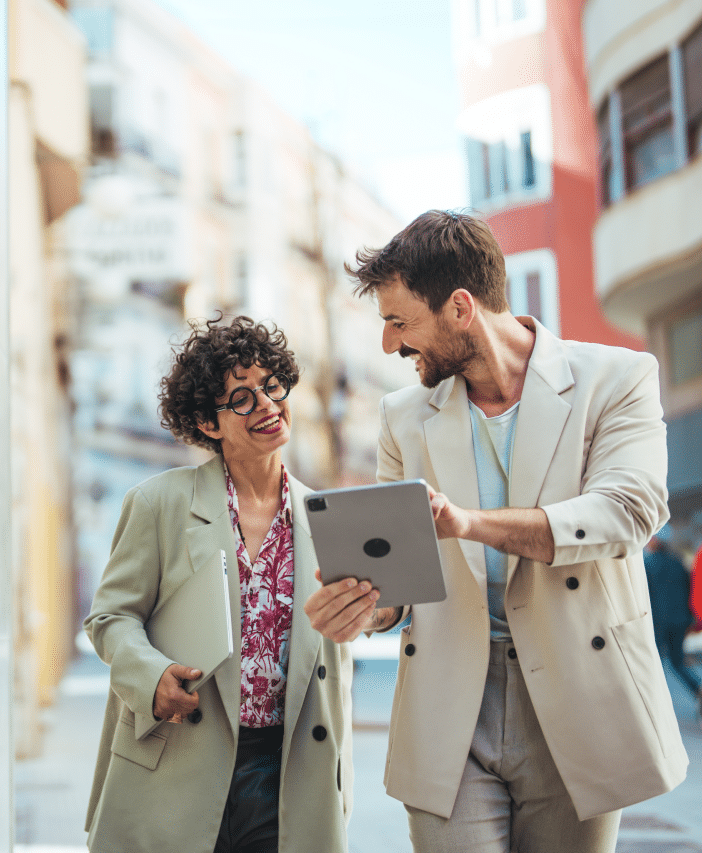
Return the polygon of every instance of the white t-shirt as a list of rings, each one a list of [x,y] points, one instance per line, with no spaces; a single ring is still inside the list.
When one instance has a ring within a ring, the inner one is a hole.
[[[517,420],[519,401],[501,415],[489,418],[480,408],[469,401],[473,432],[473,443],[476,465],[481,509],[494,509],[509,506],[509,480],[514,431]],[[507,555],[489,546],[484,545],[488,590],[488,600],[492,640],[505,641],[511,639],[504,607],[504,598],[507,576]]]

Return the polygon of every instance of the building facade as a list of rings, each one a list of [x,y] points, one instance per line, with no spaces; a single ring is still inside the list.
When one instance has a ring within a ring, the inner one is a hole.
[[[591,235],[597,212],[595,128],[589,106],[583,60],[579,0],[454,0],[454,48],[461,92],[459,128],[464,135],[470,205],[488,222],[506,256],[509,301],[514,314],[533,314],[560,337],[641,348],[640,338],[616,328],[603,315],[594,290]]]
[[[692,545],[702,534],[702,10],[695,0],[625,0],[614,7],[600,0],[589,0],[584,5],[583,24],[590,98],[599,129],[600,193],[601,204],[594,233],[596,289],[606,315],[625,331],[646,336],[647,346],[660,360],[663,403],[668,430],[670,511],[680,535]]]
[[[73,358],[78,442],[76,489],[81,611],[86,612],[106,560],[123,495],[131,485],[170,466],[202,460],[202,454],[176,444],[160,425],[156,396],[160,377],[168,369],[171,343],[188,335],[187,319],[242,314],[281,325],[302,364],[302,379],[291,398],[296,423],[285,457],[291,471],[313,487],[374,480],[378,399],[385,390],[415,379],[410,365],[374,368],[382,357],[378,315],[372,304],[351,304],[342,264],[361,245],[383,245],[401,226],[345,167],[315,143],[308,129],[281,110],[262,88],[239,73],[151,0],[70,0],[70,13],[85,35],[90,53],[87,71],[92,149],[84,186],[84,203],[70,214],[70,257],[80,299],[81,335]],[[355,342],[373,334],[373,348],[356,352]],[[348,310],[354,315],[352,340],[346,340]]]
[[[84,81],[85,43],[62,6],[52,0],[11,0],[9,7],[9,159],[11,164],[9,193],[12,498],[12,561],[13,571],[15,750],[20,758],[36,754],[41,745],[40,707],[51,702],[65,665],[73,653],[77,608],[74,596],[75,565],[72,530],[72,436],[69,353],[73,333],[73,293],[64,252],[66,213],[80,199],[80,176],[87,157],[87,101]]]

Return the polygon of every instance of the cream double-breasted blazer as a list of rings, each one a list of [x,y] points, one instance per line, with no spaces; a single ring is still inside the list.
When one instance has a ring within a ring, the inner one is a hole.
[[[84,626],[101,658],[110,665],[111,686],[86,825],[89,849],[95,853],[213,853],[234,767],[239,727],[241,638],[238,570],[229,573],[235,655],[199,691],[202,718],[196,725],[186,720],[180,725],[163,722],[146,739],[138,740],[134,731],[142,718],[152,721],[152,701],[160,676],[172,662],[149,645],[143,626],[150,614],[219,549],[225,549],[229,566],[237,566],[235,540],[231,525],[221,456],[199,467],[172,469],[137,486],[126,495],[109,562]],[[353,665],[348,647],[322,638],[311,626],[302,606],[319,585],[313,575],[317,565],[303,504],[307,489],[289,474],[293,514],[294,558],[294,599],[282,753],[279,853],[344,853],[352,793],[350,685]]]
[[[592,344],[560,341],[532,318],[518,318],[537,333],[519,408],[511,465],[510,506],[544,508],[555,539],[555,558],[550,565],[510,555],[505,609],[529,693],[549,747],[581,820],[666,792],[683,780],[687,761],[654,639],[641,550],[667,518],[665,430],[659,398],[657,363],[650,354]],[[411,624],[403,630],[385,778],[388,793],[409,805],[446,817],[450,816],[471,744],[486,679],[490,638],[483,545],[471,541],[443,540],[441,546],[448,596],[443,602],[412,607]],[[418,385],[388,395],[381,402],[378,478],[382,482],[423,477],[459,507],[480,507],[466,384],[459,375],[430,390]]]

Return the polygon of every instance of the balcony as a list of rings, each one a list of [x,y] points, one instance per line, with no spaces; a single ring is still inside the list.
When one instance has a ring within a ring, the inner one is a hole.
[[[648,317],[677,302],[700,287],[702,275],[702,156],[698,155],[684,167],[633,191],[603,211],[594,230],[595,274],[597,291],[605,313],[612,322],[634,334],[644,334]]]

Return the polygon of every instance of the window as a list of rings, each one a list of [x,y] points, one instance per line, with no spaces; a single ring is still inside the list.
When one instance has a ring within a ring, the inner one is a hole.
[[[526,289],[527,309],[529,314],[543,322],[541,290],[541,273],[537,270],[526,273]]]
[[[531,131],[521,132],[520,139],[522,170],[522,186],[526,188],[534,186],[536,182],[535,167],[532,148]]]
[[[622,127],[623,131],[627,184],[632,189],[647,183],[672,171],[676,168],[669,66],[669,59],[667,53],[630,78],[621,86]]]
[[[601,199],[604,206],[614,203],[627,192],[664,176],[685,165],[690,158],[702,152],[702,25],[698,27],[686,40],[632,75],[607,97],[601,105],[597,115],[600,150]]]
[[[505,199],[516,193],[530,190],[536,186],[536,165],[532,149],[531,130],[519,133],[519,144],[513,148],[505,140],[489,143],[473,139],[466,139],[466,150],[469,163],[469,190],[473,204],[492,199]]]
[[[106,8],[97,8],[80,7],[72,9],[71,16],[86,38],[90,55],[101,55],[111,51],[113,43],[114,13],[112,9]]]
[[[114,155],[116,151],[116,144],[113,120],[115,94],[113,88],[108,85],[92,85],[89,89],[89,100],[92,153],[99,155]]]
[[[466,36],[477,40],[500,41],[519,37],[526,34],[542,30],[545,25],[545,0],[464,0],[466,6],[464,14]]]
[[[672,323],[668,330],[669,368],[671,385],[676,386],[697,378],[702,377],[702,311],[690,316],[685,316]]]
[[[458,125],[464,135],[468,183],[469,204],[483,211],[546,199],[551,196],[553,148],[550,93],[546,85],[536,84],[508,90],[470,105],[460,115]]]
[[[246,185],[246,171],[247,167],[246,148],[246,142],[245,135],[243,130],[237,130],[231,135],[230,164],[230,191],[235,197]]]
[[[702,24],[686,41],[682,46],[684,86],[686,105],[688,156],[693,156],[702,152]]]
[[[532,315],[555,334],[559,335],[559,320],[556,261],[552,252],[543,249],[505,256],[505,262],[507,275],[506,296],[512,313],[516,315]]]
[[[610,102],[607,98],[599,112],[597,121],[600,147],[600,169],[601,193],[602,205],[607,206],[614,200],[613,187],[613,181],[614,175],[613,171],[610,120]]]
[[[526,0],[512,0],[512,19],[515,21],[519,21],[524,20],[527,16],[527,5]]]

